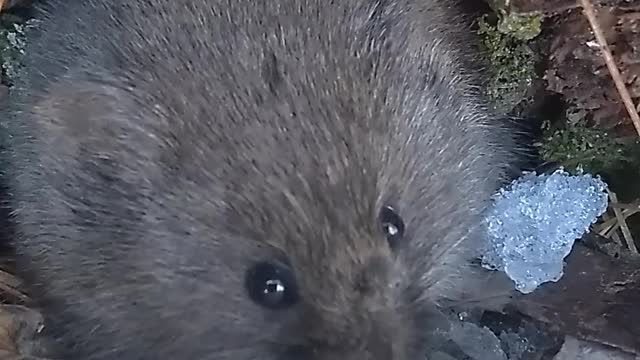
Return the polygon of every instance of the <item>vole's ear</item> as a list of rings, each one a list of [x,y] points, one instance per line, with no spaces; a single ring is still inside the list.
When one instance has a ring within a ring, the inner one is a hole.
[[[40,160],[45,167],[57,167],[61,172],[87,165],[110,164],[119,168],[119,175],[152,174],[158,170],[158,158],[163,153],[160,133],[162,117],[146,113],[149,107],[143,106],[136,96],[134,89],[123,86],[124,82],[108,81],[87,76],[67,76],[54,83],[39,96],[32,108],[31,121],[37,136],[35,145],[44,147],[44,157]]]
[[[58,149],[74,152],[83,144],[91,143],[97,151],[100,147],[108,146],[108,142],[117,142],[133,135],[130,131],[132,126],[130,115],[126,110],[131,108],[131,101],[127,96],[124,90],[106,82],[68,77],[54,83],[37,99],[32,111],[34,125],[44,141]]]

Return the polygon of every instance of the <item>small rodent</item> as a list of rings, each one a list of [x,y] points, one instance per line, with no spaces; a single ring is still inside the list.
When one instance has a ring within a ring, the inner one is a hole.
[[[17,79],[9,110],[2,120],[9,134],[4,179],[9,186],[17,233],[18,269],[47,318],[46,328],[59,344],[61,360],[155,360],[159,359],[224,360],[404,360],[424,358],[423,338],[430,326],[427,315],[434,306],[453,300],[474,281],[471,261],[477,251],[482,213],[501,184],[514,152],[508,127],[486,109],[471,32],[451,0],[228,0],[71,0],[40,3],[37,28],[30,33],[22,78]]]

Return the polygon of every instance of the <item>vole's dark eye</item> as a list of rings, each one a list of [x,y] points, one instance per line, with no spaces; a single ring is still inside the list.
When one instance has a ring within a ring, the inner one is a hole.
[[[393,208],[389,206],[384,206],[380,211],[379,216],[379,220],[382,230],[391,246],[394,247],[399,239],[403,237],[405,229],[405,225],[402,219]]]
[[[246,274],[245,285],[251,299],[258,304],[267,308],[276,310],[291,306],[297,302],[298,298],[297,286],[291,270],[284,266],[266,262],[262,262],[253,266]]]

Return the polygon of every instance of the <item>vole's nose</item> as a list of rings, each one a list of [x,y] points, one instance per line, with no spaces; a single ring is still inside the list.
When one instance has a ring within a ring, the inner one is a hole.
[[[376,314],[370,313],[357,315],[350,321],[347,328],[341,329],[324,329],[326,337],[315,339],[310,346],[311,354],[303,359],[324,360],[334,359],[349,360],[406,360],[407,346],[405,332],[401,322],[396,315],[391,313],[383,314]]]
[[[362,351],[364,357],[373,360],[399,360],[403,358],[404,351],[403,350],[405,345],[399,336],[401,329],[399,329],[391,323],[385,323],[374,327],[366,337]]]
[[[352,360],[405,360],[408,348],[406,339],[408,334],[407,327],[411,326],[404,318],[400,288],[392,285],[392,281],[398,272],[393,259],[382,252],[378,253],[361,258],[336,276],[334,286],[337,292],[321,292],[309,302],[301,322],[308,348],[308,355],[300,358],[307,360],[327,360],[331,359]],[[334,268],[345,269],[344,266]]]
[[[379,256],[375,256],[368,259],[364,265],[359,270],[358,274],[355,279],[354,289],[362,296],[367,296],[386,288],[390,279],[391,265],[389,259]]]

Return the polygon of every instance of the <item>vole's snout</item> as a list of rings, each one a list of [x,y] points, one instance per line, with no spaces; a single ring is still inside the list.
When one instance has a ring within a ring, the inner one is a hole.
[[[380,303],[372,306],[385,306],[384,299],[390,295],[387,289],[391,283],[392,265],[388,259],[382,256],[374,256],[367,260],[364,266],[361,267],[354,277],[355,281],[353,286],[357,296],[365,301],[375,301]]]
[[[361,348],[357,349],[353,355],[353,359],[386,360],[404,360],[406,355],[405,347],[406,347],[404,332],[400,323],[394,314],[370,314],[374,318],[369,328],[364,327],[361,342]]]
[[[334,334],[330,334],[331,329],[326,329],[328,337],[311,342],[303,359],[322,360],[336,359],[347,360],[406,360],[406,344],[403,330],[398,326],[396,321],[389,320],[387,315],[366,314],[349,325],[353,327],[348,331],[339,331]],[[371,316],[376,319],[366,319]]]
[[[346,283],[335,284],[337,291],[328,299],[314,303],[311,310],[305,315],[304,322],[309,354],[303,359],[322,360],[336,359],[347,360],[405,360],[407,355],[407,329],[409,322],[404,321],[402,306],[398,305],[399,289],[389,286],[394,273],[394,264],[388,256],[375,255],[349,268],[354,272],[348,277],[352,281],[350,285],[345,287]]]

